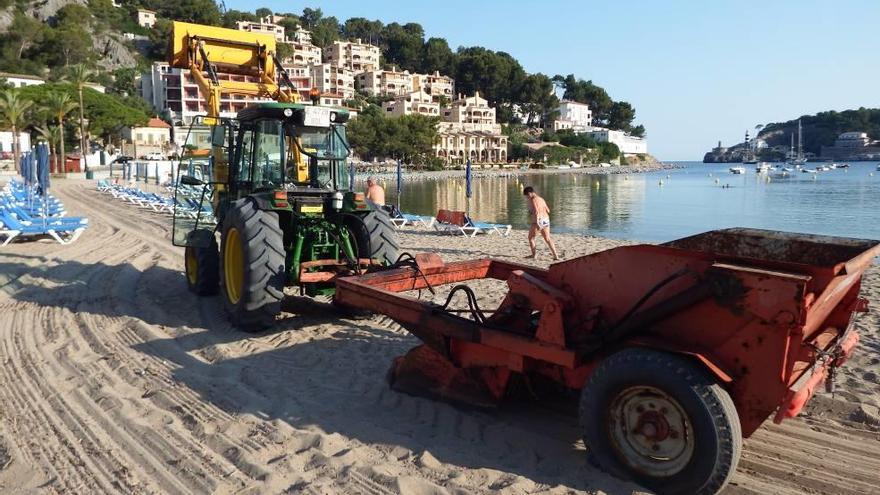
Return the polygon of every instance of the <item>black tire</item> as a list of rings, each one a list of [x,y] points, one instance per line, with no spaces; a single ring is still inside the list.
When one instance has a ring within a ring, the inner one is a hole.
[[[346,215],[345,224],[354,240],[359,258],[368,258],[377,260],[384,264],[392,264],[396,262],[400,254],[400,248],[395,230],[388,214],[384,210],[376,209],[364,215]]]
[[[259,210],[251,199],[245,198],[232,203],[223,222],[220,264],[220,278],[223,289],[223,299],[233,325],[246,332],[256,332],[271,326],[280,312],[286,278],[285,267],[285,252],[283,242],[283,232],[280,228],[277,213]],[[233,235],[240,241],[242,260],[241,285],[236,293],[230,286],[230,274],[226,273],[226,257],[230,255],[227,251],[231,232],[234,228],[237,233]],[[238,296],[236,301],[231,294]]]
[[[715,494],[725,486],[736,469],[742,446],[741,426],[734,404],[727,392],[700,366],[682,356],[641,348],[629,348],[613,354],[600,363],[582,390],[580,405],[580,420],[585,442],[592,461],[606,471],[618,477],[632,479],[662,494]]]
[[[185,266],[187,286],[190,291],[200,296],[206,296],[217,295],[219,288],[219,253],[216,239],[211,239],[209,247],[185,247]]]

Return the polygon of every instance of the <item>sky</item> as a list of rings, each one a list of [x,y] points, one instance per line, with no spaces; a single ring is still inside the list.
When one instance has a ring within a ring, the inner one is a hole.
[[[325,16],[335,16],[342,22],[353,16],[390,22],[422,24],[427,37],[444,37],[452,48],[477,45],[512,54],[528,72],[540,72],[550,75],[571,73],[604,87],[613,99],[628,101],[636,107],[636,122],[646,126],[649,152],[663,160],[698,160],[720,140],[726,145],[742,141],[744,133],[759,124],[783,121],[822,111],[880,107],[880,0],[774,0],[612,1],[504,0],[382,1],[346,0],[299,2],[275,0],[226,0],[226,8],[251,11],[263,5],[277,12],[301,12],[303,7],[321,8]]]

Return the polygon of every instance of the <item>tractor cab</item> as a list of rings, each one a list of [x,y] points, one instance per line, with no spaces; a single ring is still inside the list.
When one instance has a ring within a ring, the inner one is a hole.
[[[310,192],[316,190],[330,192],[349,189],[349,181],[344,165],[350,151],[344,128],[350,114],[345,109],[307,105],[296,103],[261,103],[242,110],[237,119],[235,142],[229,157],[230,168],[230,192],[233,196],[266,190],[280,190]]]

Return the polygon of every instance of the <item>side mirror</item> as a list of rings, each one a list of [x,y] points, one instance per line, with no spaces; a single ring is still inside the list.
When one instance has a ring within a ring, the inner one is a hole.
[[[226,139],[226,126],[215,126],[211,128],[211,138],[212,146],[217,147],[225,145]]]
[[[192,176],[186,175],[180,176],[180,183],[184,185],[191,186],[199,186],[204,185],[202,181]]]

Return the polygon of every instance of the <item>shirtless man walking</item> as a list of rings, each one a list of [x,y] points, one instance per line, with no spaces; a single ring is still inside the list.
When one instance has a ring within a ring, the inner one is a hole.
[[[524,188],[523,195],[527,197],[531,223],[528,236],[528,240],[531,251],[531,255],[526,257],[532,259],[536,258],[536,247],[535,238],[539,231],[553,255],[554,260],[560,259],[554,244],[550,236],[550,222],[549,215],[550,211],[548,206],[544,199],[535,193],[533,187],[529,186]]]

